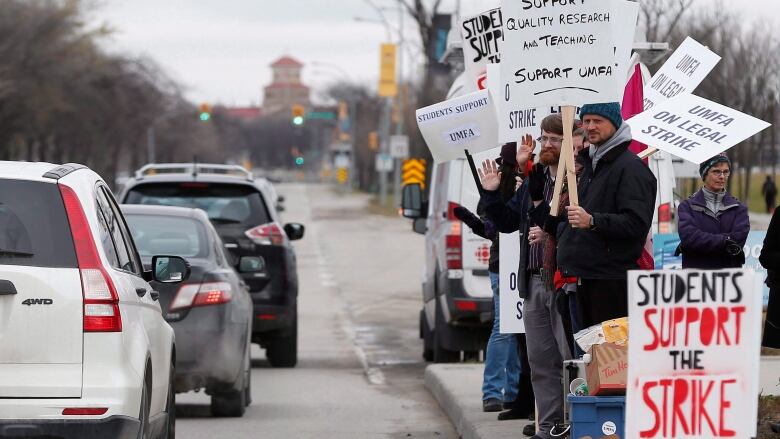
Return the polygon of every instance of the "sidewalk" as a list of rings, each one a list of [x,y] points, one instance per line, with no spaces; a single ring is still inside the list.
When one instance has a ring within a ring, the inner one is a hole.
[[[497,421],[497,412],[488,413],[482,412],[482,397],[481,393],[483,364],[432,364],[427,367],[425,373],[425,385],[434,396],[450,419],[459,435],[464,439],[501,439],[506,438],[516,439],[525,437],[522,433],[523,426],[533,423],[527,420],[519,420]]]
[[[462,439],[517,439],[526,437],[522,434],[523,427],[532,422],[524,420],[496,421],[497,413],[482,413],[481,398],[482,375],[484,364],[430,364],[425,371],[425,386],[433,395],[447,415]],[[780,395],[780,357],[762,357],[760,365],[760,391],[762,395]]]

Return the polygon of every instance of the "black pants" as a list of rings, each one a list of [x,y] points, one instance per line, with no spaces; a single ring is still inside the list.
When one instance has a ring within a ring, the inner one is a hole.
[[[586,328],[604,321],[627,316],[628,312],[627,279],[581,279],[576,293],[578,311],[582,327]]]

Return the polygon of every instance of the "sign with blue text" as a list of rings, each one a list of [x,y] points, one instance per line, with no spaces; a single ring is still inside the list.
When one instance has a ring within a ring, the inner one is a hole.
[[[496,114],[494,106],[487,90],[481,90],[416,110],[416,117],[418,126],[435,161],[444,162],[463,157],[465,149],[473,154],[498,147]]]

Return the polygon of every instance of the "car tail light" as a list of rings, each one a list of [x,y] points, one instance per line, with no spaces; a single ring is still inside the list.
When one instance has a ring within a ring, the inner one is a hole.
[[[223,304],[231,301],[232,297],[232,290],[229,282],[206,282],[198,284],[185,284],[180,287],[174,299],[169,307],[170,311],[186,308]]]
[[[59,186],[67,214],[76,253],[81,278],[83,299],[83,332],[121,332],[122,328],[121,314],[119,308],[119,299],[115,286],[102,264],[85,213],[77,196],[71,187],[60,184]]]
[[[450,230],[445,239],[445,252],[447,269],[462,269],[462,237],[461,233],[462,225],[461,221],[457,219],[454,214],[454,209],[460,206],[456,203],[450,202],[448,205],[447,218],[450,223]]]
[[[477,311],[477,303],[474,301],[463,300],[455,299],[454,302],[456,308],[460,311]]]
[[[274,245],[279,246],[284,244],[286,239],[286,234],[279,226],[277,223],[268,223],[253,228],[246,231],[245,235],[251,239],[255,243],[261,245]]]
[[[108,410],[108,408],[99,408],[66,408],[62,410],[62,415],[84,416],[92,416],[101,415],[105,414]]]
[[[671,222],[672,218],[671,211],[671,203],[665,203],[660,205],[658,209],[658,213],[659,233],[670,233],[671,229]]]

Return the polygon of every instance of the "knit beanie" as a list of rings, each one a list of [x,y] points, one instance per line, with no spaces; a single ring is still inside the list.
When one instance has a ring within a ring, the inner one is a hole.
[[[601,116],[610,121],[616,129],[620,128],[623,122],[620,105],[616,102],[611,102],[609,103],[588,104],[581,106],[580,119],[584,119],[584,116],[588,114]]]
[[[510,142],[503,145],[501,149],[500,157],[500,161],[496,161],[501,165],[505,164],[511,166],[517,166],[517,161],[516,157],[517,151],[517,142]]]
[[[710,169],[714,166],[719,163],[727,163],[730,170],[732,165],[730,159],[725,154],[721,153],[701,163],[699,168],[699,172],[702,179],[703,180]]]

